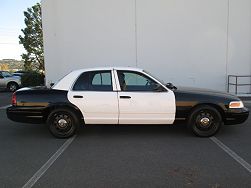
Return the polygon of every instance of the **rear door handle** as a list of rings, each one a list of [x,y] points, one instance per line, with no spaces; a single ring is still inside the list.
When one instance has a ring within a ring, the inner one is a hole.
[[[83,98],[83,96],[78,95],[74,95],[73,98]]]
[[[120,98],[125,99],[130,99],[132,97],[130,96],[120,96]]]

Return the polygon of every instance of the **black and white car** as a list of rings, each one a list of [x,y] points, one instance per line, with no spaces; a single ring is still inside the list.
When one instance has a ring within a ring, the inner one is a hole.
[[[14,93],[12,99],[12,106],[7,109],[7,114],[8,118],[14,121],[28,123],[47,123],[52,134],[57,137],[66,138],[74,135],[80,125],[103,124],[173,124],[178,121],[183,121],[187,123],[189,129],[197,136],[206,137],[216,134],[222,124],[241,124],[248,118],[249,110],[245,107],[239,98],[233,95],[217,91],[188,88],[177,88],[171,84],[165,84],[142,69],[123,67],[108,67],[103,68],[97,68],[77,70],[70,73],[63,78],[51,88],[23,88]]]

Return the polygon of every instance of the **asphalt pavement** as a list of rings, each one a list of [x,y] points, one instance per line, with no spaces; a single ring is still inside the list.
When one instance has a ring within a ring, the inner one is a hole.
[[[1,91],[0,89],[0,107],[5,106],[10,104],[11,102],[12,93],[11,92]]]
[[[187,131],[185,125],[168,126],[148,125],[135,126],[131,125],[125,126],[113,126],[109,125],[97,126],[90,126],[85,128],[81,128],[77,136],[70,139],[57,139],[51,136],[45,125],[26,124],[16,123],[8,120],[5,113],[5,109],[0,109],[0,187],[81,187],[116,188],[123,187],[129,188],[146,187],[209,187],[213,188],[226,187],[251,187],[251,117],[244,124],[231,126],[224,126],[216,136],[211,138],[199,138],[194,136]],[[0,107],[8,105],[10,101],[11,94],[6,92],[0,92]],[[247,103],[247,107],[251,108],[251,103]]]

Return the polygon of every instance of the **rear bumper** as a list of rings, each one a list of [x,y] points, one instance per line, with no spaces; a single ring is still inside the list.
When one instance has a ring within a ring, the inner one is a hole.
[[[8,107],[6,111],[7,115],[7,117],[11,120],[16,122],[27,123],[38,124],[45,123],[45,120],[43,114],[44,108],[42,107],[20,107],[10,106],[12,107]]]
[[[230,109],[226,112],[225,117],[225,121],[223,122],[227,125],[239,124],[244,123],[247,119],[249,115],[249,109],[245,107],[244,108],[238,109]]]

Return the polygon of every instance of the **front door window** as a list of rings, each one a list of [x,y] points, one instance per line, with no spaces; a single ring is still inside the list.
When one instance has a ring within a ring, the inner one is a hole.
[[[117,71],[117,72],[119,80],[121,91],[136,91],[147,92],[156,91],[157,87],[159,90],[159,84],[150,78],[143,74],[138,72],[128,71],[119,71],[121,70]],[[164,92],[164,90],[166,89],[162,88]]]

